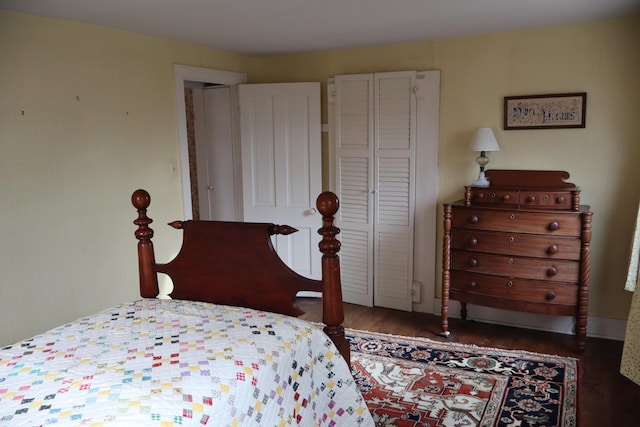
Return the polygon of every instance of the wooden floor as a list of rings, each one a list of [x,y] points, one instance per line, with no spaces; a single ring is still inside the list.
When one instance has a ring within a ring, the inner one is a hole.
[[[450,319],[449,328],[452,334],[448,341],[491,347],[510,349],[520,349],[543,353],[580,358],[582,373],[580,401],[579,427],[625,427],[640,426],[640,387],[619,373],[619,368],[623,342],[596,338],[588,338],[586,351],[581,356],[574,352],[575,341],[573,336],[455,319]],[[440,316],[405,312],[377,307],[371,308],[349,304],[345,304],[345,327],[406,336],[418,336],[443,341],[448,340],[437,336],[440,329]],[[298,303],[299,307],[306,312],[303,318],[314,321],[321,321],[321,301],[313,298],[301,298]]]

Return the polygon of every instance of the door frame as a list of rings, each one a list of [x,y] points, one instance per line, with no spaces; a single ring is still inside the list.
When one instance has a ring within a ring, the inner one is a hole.
[[[184,218],[185,220],[193,218],[188,144],[185,93],[185,82],[194,82],[218,84],[232,86],[248,82],[246,73],[241,73],[215,69],[196,67],[178,64],[173,64],[174,76],[174,83],[176,99],[176,110],[178,117],[179,152],[181,176]]]

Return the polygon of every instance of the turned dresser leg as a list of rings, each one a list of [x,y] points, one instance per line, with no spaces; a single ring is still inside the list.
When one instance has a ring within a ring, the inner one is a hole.
[[[448,310],[449,298],[450,278],[451,260],[450,256],[451,244],[451,226],[452,210],[451,205],[447,204],[444,207],[444,225],[443,248],[443,261],[442,285],[441,308],[441,332],[437,334],[442,337],[449,338],[450,334],[448,327]]]

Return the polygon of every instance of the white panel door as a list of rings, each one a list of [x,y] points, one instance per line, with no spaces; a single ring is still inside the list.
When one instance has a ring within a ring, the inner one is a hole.
[[[237,211],[240,203],[235,202],[236,196],[240,192],[236,167],[240,165],[239,152],[234,136],[234,108],[237,104],[235,97],[235,88],[227,86],[213,86],[193,90],[197,175],[199,218],[203,220],[236,221],[239,217]]]
[[[321,279],[321,255],[318,249],[320,238],[317,232],[321,225],[321,218],[314,206],[322,187],[321,162],[320,83],[256,84],[239,86],[241,154],[242,161],[243,220],[253,222],[270,222],[290,225],[299,231],[288,236],[278,236],[274,242],[279,256],[295,271],[307,277]]]

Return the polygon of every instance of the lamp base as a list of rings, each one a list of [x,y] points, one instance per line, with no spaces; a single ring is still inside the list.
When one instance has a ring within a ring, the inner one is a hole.
[[[489,181],[485,176],[485,172],[481,171],[478,178],[472,185],[472,186],[479,187],[487,187],[491,186]]]

